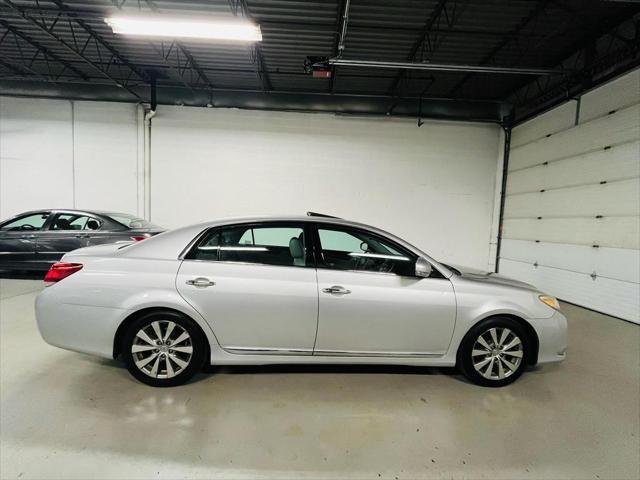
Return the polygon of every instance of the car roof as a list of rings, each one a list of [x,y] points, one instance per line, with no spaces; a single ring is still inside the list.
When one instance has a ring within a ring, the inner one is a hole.
[[[268,216],[249,216],[222,218],[183,227],[169,231],[133,245],[122,252],[122,256],[148,256],[158,258],[175,258],[204,231],[214,227],[221,227],[229,225],[271,222],[301,222],[338,225],[363,229],[390,239],[419,255],[425,257],[448,278],[453,274],[448,268],[418,248],[399,237],[386,231],[370,225],[334,217],[323,216],[281,215],[272,215]]]
[[[42,212],[59,212],[80,213],[100,215],[110,215],[118,213],[114,211],[92,210],[83,209],[61,208],[42,208],[40,209],[36,209],[19,213],[13,216],[21,216],[31,214],[36,214]]]
[[[370,225],[337,217],[312,215],[262,215],[260,216],[249,216],[227,217],[200,223],[192,226],[197,227],[208,228],[218,226],[253,223],[272,222],[306,222],[313,223],[332,224],[355,227],[373,231],[388,236],[395,237],[390,233]]]

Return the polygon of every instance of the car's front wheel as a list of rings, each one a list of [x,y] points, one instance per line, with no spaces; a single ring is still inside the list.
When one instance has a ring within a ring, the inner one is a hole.
[[[474,383],[485,386],[496,387],[507,385],[515,381],[524,372],[528,351],[528,339],[525,331],[519,323],[508,317],[494,317],[485,320],[473,327],[464,338],[458,353],[458,364],[465,375]]]
[[[206,357],[206,339],[197,324],[187,317],[175,312],[151,312],[136,319],[129,326],[123,338],[122,350],[125,363],[130,373],[137,379],[149,385],[161,387],[177,386],[184,383],[194,376],[203,367]]]

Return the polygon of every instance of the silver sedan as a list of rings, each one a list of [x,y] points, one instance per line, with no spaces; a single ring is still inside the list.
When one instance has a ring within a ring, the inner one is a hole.
[[[46,274],[46,287],[36,300],[37,321],[43,338],[54,346],[110,358],[122,357],[133,377],[152,386],[175,386],[188,380],[205,365],[300,363],[387,364],[423,366],[456,366],[472,381],[483,386],[504,386],[516,380],[528,365],[564,360],[567,341],[567,323],[556,300],[527,284],[497,275],[446,266],[398,237],[373,227],[318,214],[298,217],[245,218],[211,222],[170,231],[137,243],[90,247],[70,252]]]

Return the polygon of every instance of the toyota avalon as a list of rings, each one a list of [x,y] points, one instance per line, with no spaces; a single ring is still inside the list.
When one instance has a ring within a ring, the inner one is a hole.
[[[492,273],[478,273],[445,265],[403,240],[378,228],[318,214],[305,216],[229,219],[172,230],[138,243],[95,246],[72,251],[51,267],[45,278],[47,286],[36,299],[36,313],[39,329],[46,342],[59,347],[109,358],[121,357],[134,378],[153,386],[172,386],[184,383],[205,365],[309,363],[386,364],[425,366],[457,366],[473,383],[494,387],[507,385],[517,379],[527,366],[564,360],[567,341],[567,324],[556,299],[527,284]]]

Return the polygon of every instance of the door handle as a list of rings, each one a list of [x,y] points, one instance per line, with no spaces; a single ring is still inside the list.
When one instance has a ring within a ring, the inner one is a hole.
[[[34,239],[37,237],[33,234],[29,234],[31,235],[24,235],[20,238],[25,239]]]
[[[77,238],[88,238],[91,236],[88,234],[75,234],[77,235],[73,235]]]
[[[335,285],[334,286],[322,289],[323,292],[326,293],[337,295],[344,295],[349,294],[352,292],[349,290],[341,286]]]
[[[199,288],[203,288],[216,285],[215,284],[215,282],[211,281],[207,278],[203,277],[199,277],[194,279],[188,280],[186,282],[187,285],[191,285]]]

